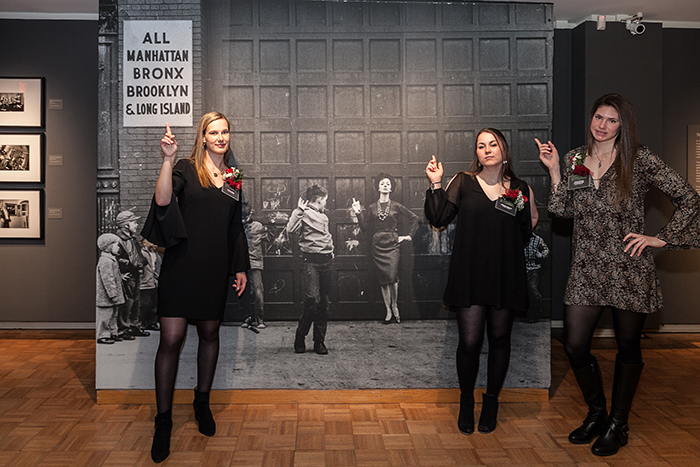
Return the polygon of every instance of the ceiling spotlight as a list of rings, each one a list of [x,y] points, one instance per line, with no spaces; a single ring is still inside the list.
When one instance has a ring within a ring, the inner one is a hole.
[[[629,30],[632,35],[639,35],[645,33],[645,25],[641,23],[643,15],[642,12],[638,12],[637,14],[631,17],[624,19],[626,23],[626,29]]]

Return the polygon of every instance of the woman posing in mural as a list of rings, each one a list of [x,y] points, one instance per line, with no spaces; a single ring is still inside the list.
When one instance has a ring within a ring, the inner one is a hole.
[[[225,116],[217,112],[211,112],[201,117],[190,157],[175,163],[178,144],[168,125],[160,144],[163,155],[162,167],[157,181],[154,200],[142,235],[153,243],[166,247],[161,270],[158,294],[158,314],[160,321],[160,340],[155,362],[155,378],[157,410],[151,456],[156,463],[168,458],[172,425],[171,410],[180,352],[187,332],[188,320],[195,320],[199,340],[197,355],[197,386],[194,391],[194,410],[200,433],[213,437],[216,427],[209,405],[209,397],[219,352],[219,330],[226,302],[229,276],[236,276],[233,285],[240,297],[246,286],[246,270],[250,268],[247,244],[242,221],[240,197],[240,171],[228,167],[230,135],[230,125]]]
[[[630,101],[620,95],[610,94],[600,98],[593,104],[589,117],[586,145],[567,153],[563,177],[557,150],[551,142],[543,143],[537,140],[541,160],[549,170],[551,187],[548,210],[558,216],[574,219],[573,257],[564,299],[564,320],[565,350],[589,410],[583,424],[569,435],[570,442],[577,444],[589,443],[598,437],[592,447],[592,453],[602,456],[615,455],[628,441],[628,417],[644,364],[641,351],[641,336],[646,316],[662,306],[662,296],[650,247],[676,249],[700,247],[700,197],[687,182],[647,148],[639,144],[634,108]],[[597,360],[591,353],[592,336],[604,307],[611,307],[618,350],[615,366],[610,415],[606,409],[606,400]],[[675,212],[666,226],[655,236],[644,235],[644,197],[652,185],[662,190],[674,204]]]
[[[417,228],[419,217],[399,203],[390,199],[390,194],[395,184],[395,180],[390,174],[380,173],[376,178],[376,187],[379,194],[379,200],[375,203],[371,204],[366,212],[362,213],[360,202],[353,198],[352,209],[357,216],[361,230],[372,234],[372,254],[377,270],[377,275],[386,309],[384,324],[389,324],[393,321],[400,323],[400,315],[398,307],[398,278],[400,255],[400,243],[411,240]],[[397,228],[403,216],[409,224],[406,235],[399,235]]]
[[[479,360],[486,328],[489,344],[487,382],[478,429],[481,433],[490,433],[497,425],[498,396],[504,382],[510,361],[512,326],[515,312],[528,312],[528,294],[524,249],[528,242],[532,229],[538,218],[532,191],[526,182],[518,179],[513,170],[509,147],[502,133],[495,129],[482,129],[477,136],[473,161],[469,172],[460,172],[452,178],[446,189],[442,189],[443,166],[433,156],[426,168],[426,174],[432,184],[426,194],[425,213],[430,224],[437,228],[444,228],[457,216],[457,224],[446,289],[443,299],[445,304],[456,312],[459,337],[456,359],[458,378],[461,392],[458,425],[460,431],[468,435],[474,432],[474,389],[479,368]]]

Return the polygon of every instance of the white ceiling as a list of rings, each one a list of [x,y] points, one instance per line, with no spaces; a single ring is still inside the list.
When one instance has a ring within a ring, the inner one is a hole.
[[[700,1],[696,0],[553,0],[555,20],[560,28],[567,23],[575,24],[598,15],[607,15],[609,21],[616,19],[615,15],[631,16],[639,11],[643,12],[644,21],[662,22],[670,26],[691,27],[700,27]],[[98,10],[98,0],[0,0],[0,17],[22,17],[19,13],[31,13],[23,17],[31,18],[71,17],[84,18],[90,15],[95,16]]]

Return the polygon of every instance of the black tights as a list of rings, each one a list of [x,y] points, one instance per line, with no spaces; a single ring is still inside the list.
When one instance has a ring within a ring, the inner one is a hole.
[[[171,409],[173,396],[179,361],[180,352],[187,333],[187,318],[160,317],[160,339],[155,361],[155,373],[157,412],[162,413]],[[219,351],[219,336],[220,320],[201,320],[196,323],[197,332],[199,340],[197,358],[197,390],[203,392],[210,392],[217,363]]]
[[[459,337],[456,359],[458,378],[461,392],[465,394],[472,394],[474,389],[479,369],[480,356],[484,339],[484,329],[485,325],[489,343],[486,394],[498,396],[504,382],[509,365],[511,349],[511,334],[514,316],[510,310],[475,305],[467,308],[456,308]]]
[[[565,351],[573,368],[578,369],[593,364],[594,358],[591,353],[591,346],[593,335],[604,307],[599,306],[576,306],[566,305],[564,312],[564,329]],[[647,314],[639,313],[613,308],[612,313],[619,358],[623,363],[632,364],[642,363],[641,342],[642,332]]]

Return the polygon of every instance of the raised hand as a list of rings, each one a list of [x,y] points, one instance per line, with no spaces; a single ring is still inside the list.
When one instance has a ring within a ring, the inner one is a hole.
[[[437,161],[435,155],[433,155],[431,160],[428,163],[426,167],[425,172],[431,183],[437,183],[442,181],[444,171],[443,170],[442,163]]]
[[[539,157],[543,164],[548,168],[550,172],[553,170],[559,170],[559,155],[557,149],[551,141],[547,141],[547,143],[542,143],[535,137],[535,141],[538,147],[539,153]]]
[[[354,198],[351,206],[355,214],[360,214],[361,212],[361,203]]]
[[[177,151],[178,147],[176,139],[174,135],[172,134],[171,129],[168,123],[166,123],[166,130],[165,134],[161,140],[160,145],[162,151],[165,158],[170,158],[174,157]]]
[[[307,209],[309,202],[308,200],[304,200],[301,196],[298,200],[298,208],[302,210],[303,210]]]

